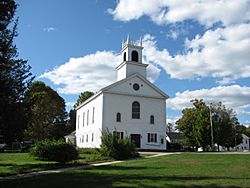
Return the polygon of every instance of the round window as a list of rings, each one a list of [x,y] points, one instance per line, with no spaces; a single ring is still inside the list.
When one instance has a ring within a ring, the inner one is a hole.
[[[140,86],[136,83],[134,84],[133,85],[133,89],[136,90],[136,91],[140,89]]]

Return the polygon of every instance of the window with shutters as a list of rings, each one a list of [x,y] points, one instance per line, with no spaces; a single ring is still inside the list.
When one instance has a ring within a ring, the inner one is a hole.
[[[157,143],[157,134],[155,133],[148,133],[148,143]]]

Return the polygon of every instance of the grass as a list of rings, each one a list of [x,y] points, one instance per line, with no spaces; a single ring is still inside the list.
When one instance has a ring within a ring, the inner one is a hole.
[[[147,159],[132,160],[105,167],[98,167],[91,169],[74,170],[58,174],[49,175],[23,179],[0,182],[1,187],[34,187],[38,188],[43,187],[54,187],[52,188],[63,187],[249,187],[250,185],[250,162],[249,164],[250,155],[224,154],[195,154],[185,153]]]
[[[53,169],[57,168],[61,168],[80,165],[89,164],[97,162],[107,161],[111,159],[101,157],[98,153],[92,152],[86,152],[82,151],[80,151],[79,159],[64,165],[54,162],[52,162],[37,160],[32,156],[28,153],[0,153],[0,177],[12,175],[37,171]]]

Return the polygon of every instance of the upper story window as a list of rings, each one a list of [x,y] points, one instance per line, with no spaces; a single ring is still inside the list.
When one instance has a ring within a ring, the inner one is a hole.
[[[138,62],[138,52],[134,50],[133,52],[132,50],[132,61],[134,61]]]
[[[116,115],[116,122],[121,122],[121,113],[118,112]]]
[[[87,112],[87,126],[89,123],[89,109]]]
[[[94,123],[94,119],[95,111],[95,107],[93,107],[92,122],[93,123]]]
[[[132,119],[140,119],[140,103],[136,101],[135,100],[132,104]]]
[[[154,124],[154,116],[152,114],[150,117],[150,124]]]
[[[83,114],[83,126],[84,128],[85,118],[85,111]]]
[[[126,61],[126,52],[124,52],[123,57],[123,61]]]

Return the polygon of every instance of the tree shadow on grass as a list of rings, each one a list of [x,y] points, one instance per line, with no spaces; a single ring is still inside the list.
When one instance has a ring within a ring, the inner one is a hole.
[[[249,182],[249,178],[236,178],[220,176],[201,176],[197,177],[191,176],[166,175],[162,174],[158,175],[158,174],[147,175],[139,174],[132,174],[128,171],[133,170],[137,170],[141,172],[142,168],[138,167],[129,166],[128,168],[123,166],[107,166],[105,167],[100,167],[92,169],[84,169],[71,171],[63,173],[29,178],[0,182],[0,188],[5,187],[25,187],[29,188],[32,187],[41,188],[45,187],[47,188],[54,187],[52,188],[77,187],[93,187],[97,188],[102,187],[167,187],[175,188],[180,187],[200,187],[204,188],[215,187],[233,187],[242,187],[243,183],[246,187]],[[149,170],[153,169],[151,166]],[[219,185],[217,182],[220,181]]]
[[[6,172],[0,172],[0,177],[3,177],[11,175],[19,174],[23,173],[27,173],[37,171],[45,170],[58,169],[68,167],[79,166],[79,164],[70,163],[70,164],[51,163],[39,164],[10,164],[6,163],[8,164],[0,164],[0,167],[5,167],[9,169],[9,172],[5,173]]]

